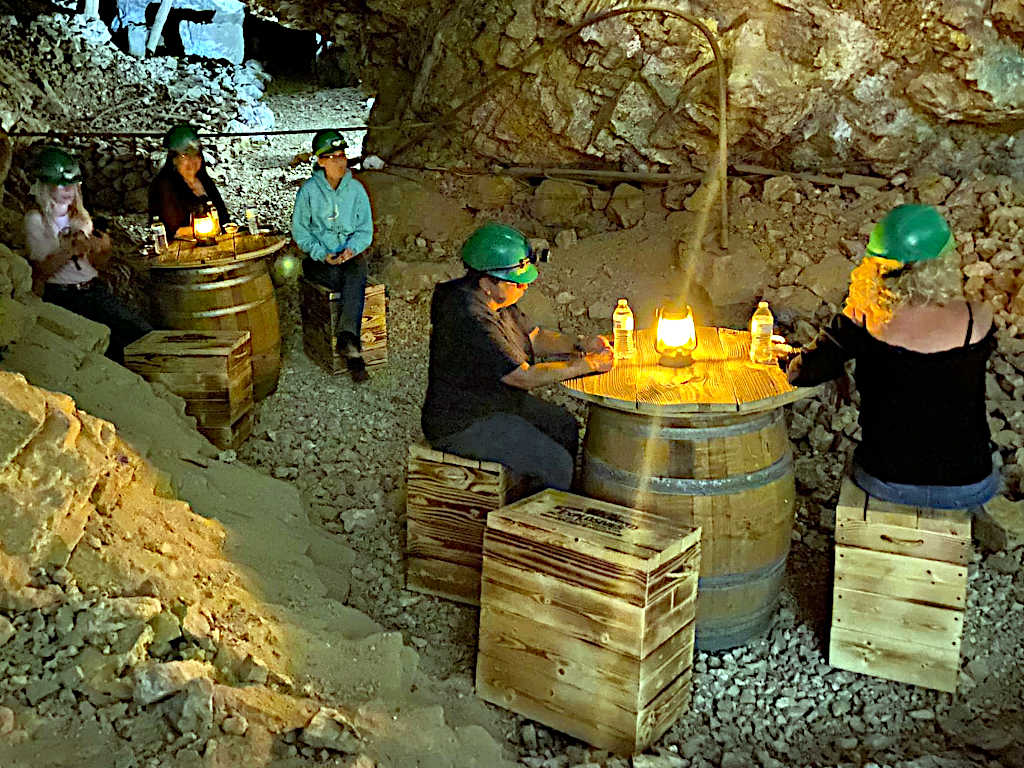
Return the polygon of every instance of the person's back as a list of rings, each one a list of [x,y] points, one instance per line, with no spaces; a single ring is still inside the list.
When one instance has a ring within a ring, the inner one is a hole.
[[[936,210],[925,206],[899,206],[874,229],[864,262],[852,273],[850,291],[844,311],[815,343],[790,363],[788,374],[792,384],[811,385],[843,375],[843,363],[853,358],[860,401],[861,441],[854,453],[853,480],[872,495],[897,503],[948,508],[969,507],[985,502],[998,491],[999,479],[993,468],[985,398],[986,366],[996,344],[990,306],[968,303],[962,299],[962,276],[950,231]]]
[[[985,368],[995,345],[990,310],[960,302],[943,306],[920,306],[897,311],[879,338],[860,327],[850,331],[847,343],[854,353],[856,383],[861,396],[862,440],[856,451],[856,460],[870,474],[890,482],[929,485],[965,485],[983,480],[991,472],[990,439],[985,403]]]
[[[513,306],[491,313],[473,290],[475,278],[464,276],[437,285],[432,296],[430,350],[427,391],[422,413],[422,428],[429,441],[444,437],[463,429],[475,420],[498,411],[516,411],[526,394],[501,382],[501,378],[508,373],[506,358],[495,354],[488,335],[481,333],[482,326],[494,326],[497,337],[504,337],[508,342],[504,349],[507,355],[514,358],[519,354],[526,361],[529,337],[521,311]]]

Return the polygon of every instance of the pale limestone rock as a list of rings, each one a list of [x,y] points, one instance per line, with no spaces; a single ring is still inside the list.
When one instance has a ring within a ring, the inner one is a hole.
[[[824,300],[834,304],[839,304],[846,294],[849,282],[849,276],[853,266],[848,260],[838,253],[830,253],[819,262],[804,268],[800,275],[800,282]]]
[[[0,467],[6,466],[42,428],[45,417],[46,406],[44,393],[28,384],[22,375],[10,375],[0,378]]]
[[[795,189],[796,185],[792,177],[786,175],[781,176],[770,177],[765,181],[762,196],[762,201],[766,203],[775,203],[781,199],[783,195]]]
[[[143,705],[159,701],[185,688],[190,681],[202,678],[214,679],[215,669],[211,664],[193,660],[150,664],[135,670],[134,700]]]
[[[518,187],[516,180],[507,176],[489,176],[481,175],[473,178],[466,191],[467,196],[466,203],[469,208],[479,209],[499,208],[511,202],[512,198]]]
[[[606,210],[612,220],[624,228],[630,228],[636,225],[643,217],[645,212],[643,191],[637,187],[629,184],[619,184],[615,188]]]
[[[532,204],[534,216],[543,224],[549,226],[563,226],[572,225],[584,209],[586,202],[586,189],[581,185],[555,179],[546,179],[535,190]]]
[[[300,738],[303,743],[314,748],[325,748],[350,753],[357,751],[360,746],[359,735],[347,717],[339,710],[321,707],[302,731]]]
[[[162,705],[164,716],[181,734],[194,733],[200,738],[206,738],[213,727],[213,704],[214,684],[210,678],[198,677],[188,681],[179,692]]]
[[[992,551],[1000,551],[1024,545],[1024,501],[1013,502],[1004,496],[1000,495],[984,505],[984,511],[976,516],[974,522],[974,535],[983,546]]]
[[[111,425],[75,410],[73,401],[66,396],[49,393],[45,395],[46,415],[43,423],[25,446],[0,472],[0,527],[4,532],[2,547],[7,554],[21,557],[29,567],[47,564],[63,565],[83,535],[85,523],[94,508],[89,497],[111,462],[110,450],[114,432]],[[14,374],[0,373],[0,389],[24,391],[24,379]]]
[[[13,625],[6,617],[0,616],[0,648],[5,644],[15,635],[16,631]]]

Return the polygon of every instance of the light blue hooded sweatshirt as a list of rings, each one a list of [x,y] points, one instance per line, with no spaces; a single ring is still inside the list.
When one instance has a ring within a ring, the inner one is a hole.
[[[292,235],[301,250],[317,261],[325,261],[326,255],[339,253],[349,247],[357,256],[372,244],[373,228],[371,209],[367,193],[361,183],[354,179],[350,171],[346,171],[336,189],[332,189],[322,168],[318,167],[297,192],[292,219]]]

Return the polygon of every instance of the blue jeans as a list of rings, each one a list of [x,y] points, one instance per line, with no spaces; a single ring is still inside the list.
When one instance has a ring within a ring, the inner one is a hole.
[[[925,485],[917,485],[894,483],[881,480],[866,472],[859,465],[853,464],[852,477],[856,485],[869,494],[884,501],[911,506],[941,509],[969,509],[981,506],[993,498],[1000,491],[1001,479],[997,468],[988,477],[981,481],[972,484],[955,486]]]
[[[337,329],[339,341],[339,348],[343,346],[342,335],[346,334],[361,351],[361,322],[364,308],[368,269],[366,257],[361,254],[339,265],[332,265],[306,257],[302,263],[303,274],[309,280],[342,294]]]
[[[149,322],[139,313],[119,299],[100,278],[93,278],[84,288],[68,287],[53,283],[46,283],[42,299],[109,327],[111,334],[106,356],[119,363],[123,363],[125,347],[153,330]]]
[[[433,448],[466,457],[501,463],[515,473],[531,478],[543,488],[569,490],[572,482],[578,436],[578,424],[572,414],[559,406],[531,397],[529,406],[522,415],[505,412],[496,413],[473,422],[468,428],[449,436],[431,442]]]

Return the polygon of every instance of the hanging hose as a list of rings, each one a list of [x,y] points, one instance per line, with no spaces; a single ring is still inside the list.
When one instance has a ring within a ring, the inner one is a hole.
[[[712,50],[718,75],[719,107],[718,176],[720,183],[721,217],[720,243],[723,249],[728,248],[728,202],[727,97],[726,80],[724,60],[716,40],[708,27],[699,19],[692,15],[674,8],[658,5],[638,5],[604,12],[580,22],[555,39],[545,44],[519,61],[515,67],[489,80],[479,89],[430,125],[417,133],[393,150],[388,159],[390,163],[411,146],[418,143],[437,128],[450,122],[453,117],[465,109],[478,103],[495,88],[516,75],[530,63],[558,47],[587,27],[618,16],[644,12],[658,12],[679,18],[697,27],[707,40]]]

